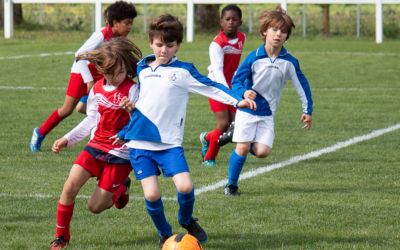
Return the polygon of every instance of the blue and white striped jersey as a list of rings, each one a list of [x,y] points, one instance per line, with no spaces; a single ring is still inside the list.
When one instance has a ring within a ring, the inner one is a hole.
[[[268,57],[263,44],[255,50],[251,52],[241,64],[235,74],[232,81],[232,88],[238,95],[242,96],[246,90],[253,90],[257,92],[255,101],[257,105],[257,110],[253,110],[246,108],[240,110],[254,115],[267,116],[274,115],[280,100],[281,94],[287,80],[292,80],[293,85],[301,101],[303,113],[311,115],[313,110],[313,104],[311,92],[308,81],[300,69],[298,60],[294,57],[283,47],[279,56],[275,59]]]
[[[182,145],[187,104],[189,99],[189,92],[200,94],[230,105],[236,106],[238,101],[242,99],[238,95],[236,98],[233,91],[218,83],[214,82],[205,76],[201,75],[193,65],[193,64],[180,61],[175,57],[167,64],[160,65],[154,68],[148,65],[148,61],[155,61],[155,55],[150,55],[139,62],[137,70],[139,83],[139,98],[135,105],[135,109],[129,123],[122,131],[118,133],[119,138],[124,138],[125,141],[134,141],[134,143],[129,142],[128,146],[134,145],[135,148],[145,149],[149,149],[147,142],[153,142],[151,150],[156,150],[158,142],[160,143],[159,148],[165,149],[169,147],[168,144],[172,147]]]

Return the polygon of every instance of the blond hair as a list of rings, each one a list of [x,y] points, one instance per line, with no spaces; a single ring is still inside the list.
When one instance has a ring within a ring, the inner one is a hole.
[[[78,55],[76,60],[87,60],[95,64],[97,70],[102,74],[108,74],[113,75],[118,72],[115,72],[118,67],[125,66],[127,71],[127,75],[133,78],[137,75],[136,71],[137,67],[137,64],[142,57],[142,54],[140,50],[135,44],[124,37],[115,37],[109,41],[105,42],[102,47],[96,50]]]
[[[287,37],[286,40],[288,40],[290,36],[292,29],[296,27],[295,26],[293,21],[291,17],[279,6],[274,10],[269,10],[263,11],[260,15],[259,19],[260,27],[260,33],[263,39],[265,39],[265,35],[264,33],[271,27],[280,29],[282,32],[287,33]]]

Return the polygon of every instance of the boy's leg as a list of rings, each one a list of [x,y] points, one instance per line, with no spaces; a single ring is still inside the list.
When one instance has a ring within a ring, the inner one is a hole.
[[[131,168],[130,164],[120,164],[104,163],[103,172],[102,170],[101,175],[98,179],[98,185],[90,198],[88,202],[88,207],[92,213],[99,213],[107,209],[111,208],[114,203],[116,208],[121,209],[126,206],[129,200],[129,192],[130,182],[129,173],[131,172]]]
[[[174,175],[173,180],[178,192],[177,194],[178,198],[179,207],[178,216],[178,221],[180,225],[186,229],[189,233],[197,238],[201,243],[205,243],[208,238],[207,234],[201,226],[197,223],[197,219],[192,217],[195,198],[193,184],[189,172],[183,172]]]
[[[81,188],[87,181],[91,177],[90,173],[80,166],[75,163],[71,169],[71,170],[68,178],[64,185],[64,187],[58,203],[56,217],[56,231],[55,238],[63,237],[66,242],[68,242],[70,238],[70,223],[72,219],[75,199],[78,193]]]
[[[227,192],[229,191],[237,191],[239,177],[245,162],[248,151],[249,144],[247,143],[238,143],[237,148],[232,151],[229,162],[228,175],[228,180],[225,191],[225,194],[230,195],[235,193]],[[240,151],[240,155],[236,151]],[[247,149],[248,150],[244,150],[242,149]]]
[[[141,180],[142,187],[144,192],[146,209],[152,220],[157,229],[159,235],[168,237],[172,235],[172,229],[165,216],[163,204],[161,197],[159,185],[157,176],[151,176]]]

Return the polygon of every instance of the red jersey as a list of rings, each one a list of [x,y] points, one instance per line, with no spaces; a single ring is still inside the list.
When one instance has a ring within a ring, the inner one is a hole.
[[[219,34],[214,38],[213,43],[218,44],[221,49],[222,54],[218,53],[219,54],[210,56],[212,61],[212,57],[223,57],[223,73],[227,82],[229,86],[232,80],[234,74],[239,65],[242,52],[245,40],[245,36],[244,33],[237,31],[237,40],[232,39],[230,40],[224,33],[222,29]],[[213,62],[211,61],[211,67],[213,66]],[[232,40],[234,41],[232,44]]]
[[[116,149],[119,151],[120,145],[112,145],[113,140],[109,139],[112,136],[116,135],[129,121],[130,117],[129,113],[123,110],[118,106],[123,96],[132,99],[132,89],[137,93],[137,86],[132,80],[128,78],[116,88],[110,91],[105,90],[105,80],[104,78],[95,83],[93,90],[94,100],[97,105],[98,118],[97,127],[94,133],[94,137],[89,141],[88,146],[110,153],[110,151]]]

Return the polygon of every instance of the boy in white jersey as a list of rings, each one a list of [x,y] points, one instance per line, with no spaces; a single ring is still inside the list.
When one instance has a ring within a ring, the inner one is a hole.
[[[242,53],[246,35],[238,30],[242,23],[242,10],[236,5],[231,4],[224,7],[221,12],[220,24],[221,28],[219,33],[213,40],[209,48],[210,66],[208,67],[209,73],[209,78],[230,88],[231,88],[231,84],[232,78],[240,62],[240,58]],[[210,108],[214,114],[216,121],[215,128],[211,131],[200,133],[200,141],[202,145],[202,151],[203,165],[207,167],[214,167],[216,164],[216,160],[219,150],[218,140],[222,133],[228,129],[230,123],[234,120],[236,109],[232,106],[221,103],[209,98]]]
[[[130,123],[118,134],[118,138],[127,141],[126,145],[130,148],[130,160],[136,179],[141,181],[144,194],[146,209],[157,229],[160,240],[160,247],[172,233],[172,229],[165,217],[158,177],[162,172],[165,177],[172,177],[177,191],[177,200],[179,204],[178,219],[179,224],[202,243],[207,242],[207,234],[198,224],[196,219],[192,217],[195,197],[193,184],[189,172],[182,145],[187,103],[189,98],[189,92],[197,93],[234,106],[255,108],[253,101],[233,97],[233,92],[225,86],[219,84],[200,74],[192,64],[180,61],[175,57],[183,38],[183,27],[180,21],[175,17],[167,14],[160,16],[151,22],[149,34],[150,46],[154,53],[144,58],[138,65],[137,71],[140,91],[139,98],[135,104],[135,108],[132,114]],[[120,106],[124,107],[126,103],[122,102]]]
[[[282,91],[287,80],[291,80],[302,104],[302,113],[300,120],[303,124],[303,128],[307,129],[311,128],[312,120],[313,102],[308,81],[300,69],[298,60],[289,53],[282,45],[289,39],[294,23],[284,10],[279,7],[272,11],[265,11],[261,13],[260,20],[260,33],[264,41],[260,47],[250,53],[239,67],[232,82],[233,90],[239,95],[254,100],[257,105],[257,110],[242,109],[238,109],[235,120],[235,127],[233,135],[233,142],[238,143],[230,156],[228,174],[228,181],[224,190],[225,195],[239,195],[238,184],[239,176],[249,152],[260,158],[264,158],[268,156],[271,151],[274,139],[274,116]]]
[[[95,82],[103,77],[96,69],[94,65],[85,60],[77,61],[75,60],[72,66],[64,102],[60,108],[55,109],[39,127],[34,128],[29,147],[31,152],[40,152],[42,142],[46,136],[54,128],[63,120],[71,114],[78,103],[81,97],[86,96]],[[102,30],[94,32],[90,37],[78,50],[75,55],[92,51],[101,47],[103,43],[115,37],[122,36],[126,37],[129,33],[133,23],[133,19],[137,16],[137,12],[133,4],[122,1],[117,1],[109,6],[105,12],[105,17],[107,20],[107,26],[102,29]]]
[[[78,59],[88,60],[94,63],[104,77],[95,83],[89,94],[87,116],[80,124],[62,138],[55,141],[52,148],[53,152],[58,153],[65,147],[76,143],[88,135],[94,129],[93,137],[76,159],[70,171],[69,177],[66,181],[57,206],[55,239],[51,244],[51,249],[55,250],[65,247],[70,239],[70,223],[73,214],[75,199],[82,186],[92,177],[97,177],[98,185],[88,201],[88,209],[94,213],[99,213],[113,206],[119,209],[125,207],[129,199],[128,193],[130,182],[128,176],[131,171],[129,160],[129,153],[127,149],[113,144],[114,139],[109,139],[126,125],[130,118],[130,114],[118,106],[123,96],[135,103],[138,96],[138,88],[132,79],[136,74],[136,66],[141,57],[141,51],[126,38],[120,37],[107,42],[98,50],[79,55]]]

